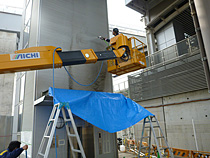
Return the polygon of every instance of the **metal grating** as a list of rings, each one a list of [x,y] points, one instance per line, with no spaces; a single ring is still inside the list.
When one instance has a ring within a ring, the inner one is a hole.
[[[204,72],[202,63],[200,55],[200,53],[199,53],[191,55],[187,55],[174,62],[169,63],[165,65],[151,69],[146,71],[132,76],[128,76],[129,88],[130,95],[131,99],[138,101],[151,99],[166,96],[197,90],[207,88],[207,85]]]
[[[190,8],[187,9],[180,14],[175,18],[175,20],[182,24],[185,34],[186,33],[191,36],[195,34],[195,30],[193,20],[191,14]]]

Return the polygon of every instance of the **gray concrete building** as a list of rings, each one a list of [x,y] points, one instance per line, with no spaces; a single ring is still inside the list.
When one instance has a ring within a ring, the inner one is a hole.
[[[108,28],[107,7],[106,0],[101,0],[97,1],[91,0],[80,1],[72,0],[65,1],[49,0],[27,0],[25,5],[24,14],[24,23],[23,25],[21,47],[24,48],[36,46],[46,46],[50,45],[62,48],[63,51],[70,50],[78,50],[91,48],[95,51],[105,50],[106,44],[97,38],[100,35],[108,38]],[[50,98],[47,94],[48,88],[53,86],[53,71],[52,70],[41,70],[18,73],[21,83],[23,82],[24,86],[16,87],[15,96],[15,104],[20,105],[15,108],[14,112],[13,139],[17,139],[26,144],[29,144],[28,157],[36,157],[38,149],[52,109],[52,101],[50,105],[45,103],[46,100],[50,101]],[[104,131],[78,118],[75,118],[79,133],[80,134],[84,149],[87,157],[95,157],[99,158],[110,157],[117,157],[116,140],[116,135]],[[55,70],[55,87],[58,88],[83,90],[112,92],[112,82],[111,75],[107,71],[106,61],[104,65],[101,73],[97,81],[92,86],[81,86],[72,81],[63,68]],[[74,66],[67,67],[72,76],[79,82],[83,84],[89,84],[94,81],[100,69],[102,63],[100,62],[94,64]],[[68,140],[66,135],[65,128],[56,130],[57,141],[58,145],[58,153],[59,157],[68,157],[72,155],[69,147]],[[23,96],[21,104],[18,104],[18,92],[23,92]],[[55,146],[52,146],[50,152],[49,157],[55,157]],[[25,157],[24,152],[20,157]]]
[[[13,91],[15,87],[14,80],[15,74],[1,74],[0,77],[0,90],[1,88],[0,95],[0,106],[1,104],[0,113],[0,151],[1,151],[8,147],[9,142],[12,140],[12,132],[13,112]],[[23,15],[5,11],[0,9],[0,20],[2,21],[0,25],[0,54],[8,54],[13,53],[16,49],[17,51],[18,47],[20,38],[21,20],[22,16]]]
[[[190,1],[191,9],[188,0],[147,0],[126,0],[126,5],[131,8],[143,14],[146,26],[147,45],[149,54],[147,57],[147,68],[143,70],[144,71],[128,76],[130,97],[134,100],[157,116],[158,120],[160,121],[161,127],[164,131],[170,146],[176,148],[204,151],[209,151],[210,139],[210,106],[210,95],[208,92],[208,84],[209,66],[206,62],[209,55],[209,44],[208,42],[210,38],[209,29],[205,26],[209,26],[209,18],[207,17],[209,10],[204,6],[209,6],[209,1],[206,0],[202,1]],[[138,122],[134,127],[135,137],[137,141],[141,138],[142,122]],[[196,15],[200,18],[193,17],[190,15]],[[196,25],[200,24],[200,30]],[[206,57],[202,55],[206,52]],[[156,131],[158,135],[160,131]],[[163,145],[160,139],[160,144]]]

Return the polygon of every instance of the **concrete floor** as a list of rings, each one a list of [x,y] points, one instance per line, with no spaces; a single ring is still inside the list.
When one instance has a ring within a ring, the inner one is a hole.
[[[118,152],[119,156],[119,158],[137,158],[137,156],[131,153],[124,153]]]

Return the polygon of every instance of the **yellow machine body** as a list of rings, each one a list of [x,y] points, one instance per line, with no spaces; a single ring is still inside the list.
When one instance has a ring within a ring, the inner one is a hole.
[[[109,60],[107,61],[108,65],[108,72],[112,73],[113,74],[120,75],[134,71],[141,69],[146,68],[146,61],[144,49],[145,45],[144,43],[134,37],[132,37],[128,39],[127,36],[122,35],[124,34],[120,34],[110,39],[111,48],[115,50],[116,48],[116,50],[123,47],[127,49],[127,51],[129,50],[128,54],[129,58],[127,61],[123,60],[120,58]]]
[[[111,47],[110,45],[111,50],[107,51],[95,52],[91,49],[88,49],[76,51],[62,51],[62,49],[52,46],[48,46],[32,47],[16,51],[14,54],[0,54],[0,74],[17,72],[35,70],[46,69],[53,68],[53,52],[54,54],[54,68],[60,68],[63,66],[94,63],[98,61],[108,60],[108,72],[115,74],[120,75],[140,69],[145,68],[146,66],[146,61],[144,51],[144,43],[133,37],[129,38],[121,34],[110,40]],[[136,45],[136,40],[141,44]],[[55,48],[57,50],[54,52]]]
[[[57,47],[49,46],[43,46],[39,47],[32,47],[16,51],[15,50],[15,54],[2,54],[1,56],[0,69],[0,74],[7,73],[34,70],[52,68],[53,66],[53,55],[54,49]],[[62,61],[57,53],[55,53],[55,61],[54,59],[55,68],[59,68],[62,67]]]

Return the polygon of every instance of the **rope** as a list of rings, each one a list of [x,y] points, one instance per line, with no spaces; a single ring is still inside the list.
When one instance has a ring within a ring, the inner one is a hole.
[[[75,80],[66,68],[64,65],[64,67],[67,73],[72,80],[81,86],[90,86],[96,82],[102,70],[103,64],[103,63],[102,61],[101,67],[97,76],[93,82],[91,83],[86,85],[84,84],[79,83],[76,79]]]
[[[102,62],[100,70],[97,76],[93,82],[87,85],[82,84],[77,81],[74,79],[66,68],[64,65],[64,67],[67,73],[72,80],[78,84],[82,86],[89,86],[95,83],[99,76],[102,70],[103,64],[103,62]],[[55,66],[54,62],[55,58],[55,53],[58,48],[62,49],[60,48],[62,47],[58,47],[54,49],[53,56],[53,97],[54,95],[55,83],[54,79],[54,75],[55,73],[54,72]],[[57,142],[56,137],[56,128],[55,131],[55,144],[56,158],[57,158],[57,143],[56,140]],[[54,104],[54,96],[53,98],[53,106]],[[108,42],[107,43],[108,45]]]
[[[56,50],[59,48],[61,49],[61,47],[58,47],[54,49],[53,56],[53,97],[54,95],[55,82],[54,79],[54,68],[55,70],[54,61],[55,56],[54,58]],[[57,143],[56,140],[57,142],[56,137],[56,127],[55,130],[55,146],[56,158],[57,158]],[[54,96],[53,98],[53,106],[54,104]]]

